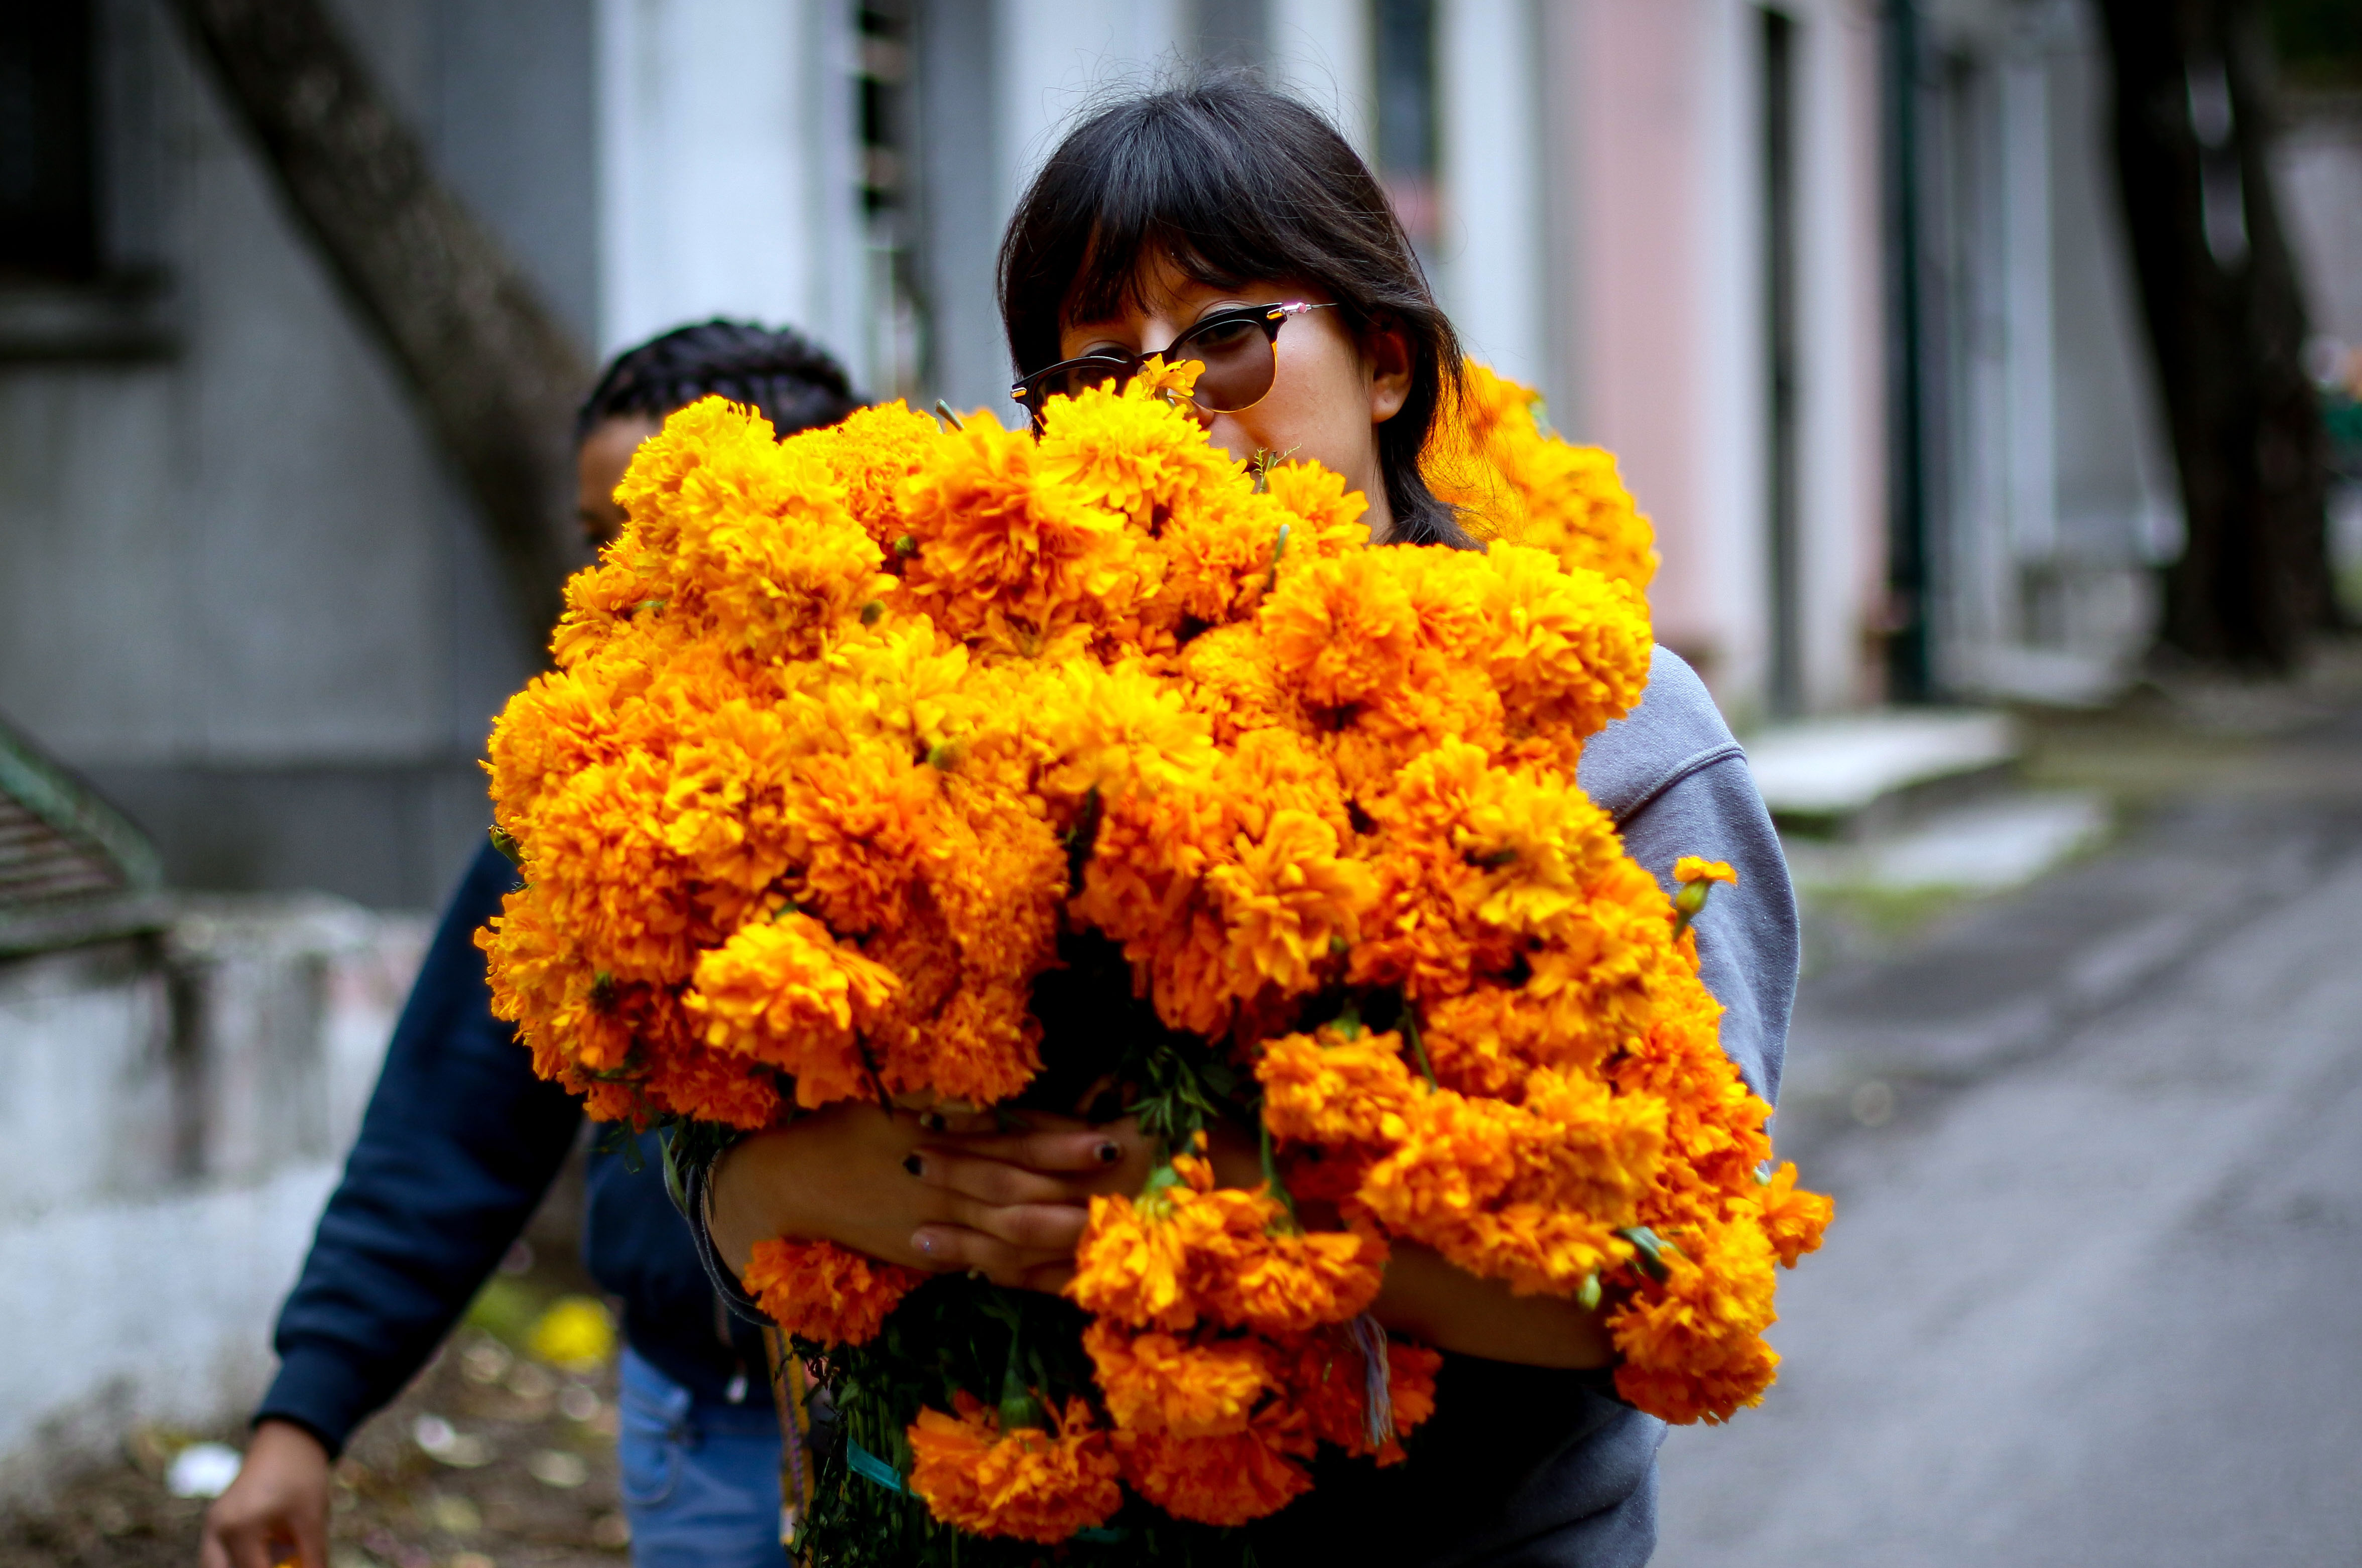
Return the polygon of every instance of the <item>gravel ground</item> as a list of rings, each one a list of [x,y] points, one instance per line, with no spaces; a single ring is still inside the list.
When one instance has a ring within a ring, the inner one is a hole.
[[[628,1530],[618,1503],[613,1369],[574,1375],[512,1350],[538,1304],[571,1280],[546,1273],[497,1279],[463,1328],[397,1401],[362,1428],[337,1468],[330,1568],[617,1568],[628,1559]],[[7,1568],[193,1568],[205,1502],[171,1496],[162,1480],[173,1453],[192,1440],[241,1443],[241,1431],[183,1433],[149,1430],[137,1432],[116,1462],[64,1477],[42,1506],[0,1511],[0,1564]],[[511,1330],[506,1343],[485,1324]]]

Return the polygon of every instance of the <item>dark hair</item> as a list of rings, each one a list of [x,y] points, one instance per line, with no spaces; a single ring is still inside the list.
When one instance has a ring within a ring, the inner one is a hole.
[[[659,419],[704,396],[717,394],[758,409],[782,436],[838,422],[861,405],[844,369],[832,356],[792,329],[719,319],[673,329],[621,354],[612,360],[577,413],[575,433],[578,444],[604,420],[640,414]]]
[[[1455,331],[1435,301],[1400,222],[1370,170],[1322,115],[1241,71],[1209,72],[1098,109],[1063,138],[1019,203],[999,253],[998,292],[1010,351],[1021,376],[1057,362],[1063,316],[1099,319],[1140,304],[1143,259],[1164,254],[1193,280],[1224,289],[1262,278],[1297,278],[1326,290],[1357,338],[1373,326],[1400,328],[1411,345],[1411,390],[1401,409],[1377,429],[1379,456],[1396,541],[1478,547],[1419,473],[1419,458],[1439,412],[1460,389],[1461,351]]]

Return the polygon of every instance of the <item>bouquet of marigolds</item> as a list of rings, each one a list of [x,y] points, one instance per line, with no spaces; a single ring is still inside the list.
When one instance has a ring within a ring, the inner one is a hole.
[[[1575,781],[1584,740],[1638,702],[1650,669],[1649,535],[1605,456],[1543,434],[1525,391],[1479,371],[1430,462],[1436,483],[1495,540],[1485,551],[1369,547],[1362,497],[1317,466],[1228,459],[1176,404],[1196,370],[1152,366],[1125,388],[1052,401],[1039,434],[881,406],[783,442],[748,411],[712,399],[678,413],[640,451],[619,493],[631,525],[568,589],[556,666],[511,702],[491,741],[496,819],[524,878],[484,935],[498,1006],[551,1077],[607,1120],[761,1130],[835,1100],[1131,1113],[1164,1154],[1142,1192],[1096,1200],[1065,1299],[916,1272],[793,1237],[761,1244],[742,1276],[834,1399],[797,1546],[814,1562],[1025,1562],[1059,1541],[1068,1561],[1223,1561],[1241,1525],[1303,1493],[1321,1444],[1389,1464],[1432,1406],[1439,1357],[1368,1318],[1392,1243],[1422,1243],[1473,1275],[1603,1308],[1623,1398],[1673,1421],[1725,1419],[1772,1380],[1773,1269],[1816,1246],[1830,1208],[1768,1162],[1767,1111],[1722,1052],[1688,923],[1725,867],[1684,860],[1670,900]],[[1218,1187],[1204,1151],[1232,1128],[1261,1145],[1261,1184]]]

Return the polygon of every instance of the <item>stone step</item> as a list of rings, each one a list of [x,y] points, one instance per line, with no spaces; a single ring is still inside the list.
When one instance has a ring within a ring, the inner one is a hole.
[[[1784,837],[1859,842],[1891,834],[1932,811],[1987,797],[2006,785],[2023,749],[2009,715],[1985,710],[1882,710],[1774,726],[1753,735],[1746,747],[1756,783]]]

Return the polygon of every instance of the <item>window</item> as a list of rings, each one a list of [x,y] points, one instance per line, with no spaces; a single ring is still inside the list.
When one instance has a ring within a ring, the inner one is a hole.
[[[912,22],[909,0],[868,0],[859,7],[860,76],[858,106],[864,205],[870,270],[871,360],[875,396],[916,398],[923,367],[923,316],[918,286],[911,94],[913,71]]]
[[[0,281],[78,282],[95,278],[99,265],[92,13],[86,0],[42,0],[0,7]]]
[[[1441,226],[1438,185],[1438,103],[1435,52],[1436,9],[1433,0],[1374,0],[1373,20],[1375,49],[1377,173],[1423,264],[1432,270],[1433,248]]]

